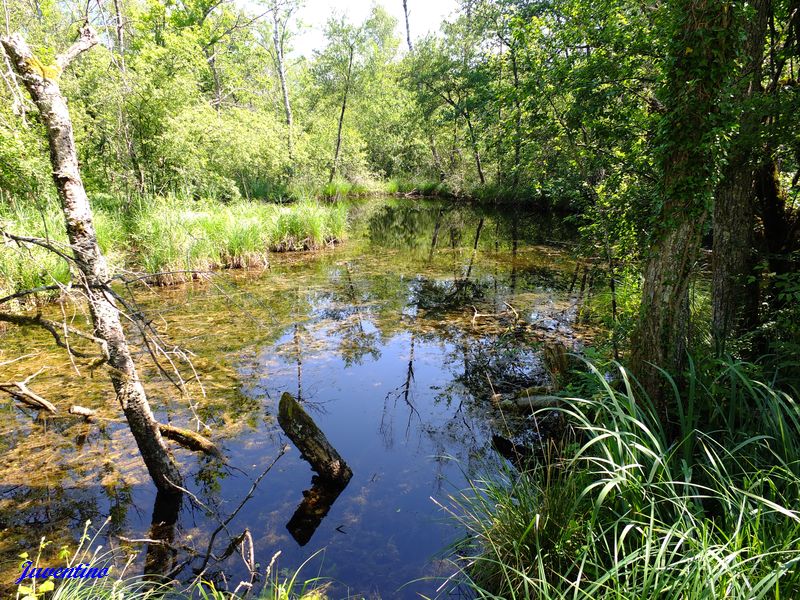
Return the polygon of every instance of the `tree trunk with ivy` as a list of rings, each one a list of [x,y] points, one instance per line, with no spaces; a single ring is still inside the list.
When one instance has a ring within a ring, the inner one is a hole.
[[[719,97],[731,69],[734,43],[733,10],[731,4],[708,0],[676,0],[668,4],[673,30],[665,32],[671,41],[663,102],[668,109],[659,126],[662,172],[660,190],[662,200],[644,270],[644,282],[639,325],[633,336],[631,367],[652,399],[666,428],[670,425],[670,386],[657,368],[661,367],[679,378],[686,364],[689,285],[696,266],[710,202],[719,149],[715,133],[719,118]]]
[[[728,340],[754,325],[754,319],[757,308],[758,292],[746,281],[753,269],[754,189],[754,150],[760,145],[758,135],[762,120],[758,111],[747,109],[747,102],[762,91],[762,67],[765,40],[772,0],[756,0],[753,5],[756,14],[746,24],[747,34],[744,56],[745,72],[739,84],[738,99],[746,104],[739,120],[739,128],[715,197],[713,221],[712,306],[712,333],[716,353],[724,354]]]
[[[117,397],[147,468],[158,489],[167,493],[177,493],[182,478],[163,441],[132,358],[120,319],[120,314],[108,287],[109,279],[107,264],[98,244],[90,204],[81,178],[69,110],[58,84],[58,76],[77,56],[97,43],[95,32],[87,25],[81,29],[80,39],[56,59],[55,65],[44,65],[37,59],[24,39],[18,34],[2,37],[0,41],[37,107],[47,132],[54,180],[61,202],[68,236],[74,259],[88,303],[96,337],[105,343],[111,378]]]

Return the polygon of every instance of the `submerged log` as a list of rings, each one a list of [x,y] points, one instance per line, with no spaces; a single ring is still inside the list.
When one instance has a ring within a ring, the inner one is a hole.
[[[278,423],[283,430],[300,451],[304,459],[308,461],[321,478],[330,482],[349,480],[352,475],[352,471],[311,418],[290,393],[284,391],[279,403]]]
[[[171,440],[188,449],[194,451],[198,451],[220,459],[224,458],[221,452],[216,445],[205,437],[197,433],[187,429],[180,428],[165,424],[159,423],[158,425],[161,435],[165,438]]]

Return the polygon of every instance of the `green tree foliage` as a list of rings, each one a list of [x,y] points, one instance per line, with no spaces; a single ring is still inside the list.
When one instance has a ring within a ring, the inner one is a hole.
[[[228,0],[132,0],[91,3],[43,1],[7,4],[8,29],[23,31],[45,63],[75,36],[76,23],[86,16],[101,33],[104,45],[59,79],[71,103],[84,176],[90,191],[133,199],[140,195],[212,196],[222,200],[278,198],[321,192],[362,191],[386,177],[392,190],[441,190],[488,199],[512,199],[570,212],[581,230],[585,257],[603,269],[608,286],[637,281],[643,263],[686,211],[699,225],[692,238],[710,249],[712,228],[722,256],[732,230],[723,221],[746,223],[735,232],[747,249],[719,266],[718,289],[745,299],[754,319],[725,316],[743,302],[714,302],[716,337],[740,339],[726,348],[756,355],[769,349],[773,309],[793,314],[781,290],[795,285],[800,149],[797,124],[798,0],[762,0],[687,7],[677,0],[659,4],[606,0],[466,0],[439,31],[400,49],[398,24],[379,5],[359,24],[334,16],[327,25],[324,45],[310,56],[297,56],[291,42],[300,29],[296,0],[243,4]],[[38,118],[7,68],[0,64],[0,189],[4,201],[53,197]],[[704,26],[688,36],[682,18],[700,9],[730,16],[729,27]],[[703,80],[721,70],[707,96],[690,105]],[[614,340],[623,356],[630,326],[614,332]],[[688,176],[677,177],[670,157],[682,159]],[[699,262],[688,259],[686,277],[693,280]],[[741,199],[735,215],[727,210],[730,197]],[[722,186],[720,179],[737,173],[736,185]],[[723,55],[704,51],[725,46]]]

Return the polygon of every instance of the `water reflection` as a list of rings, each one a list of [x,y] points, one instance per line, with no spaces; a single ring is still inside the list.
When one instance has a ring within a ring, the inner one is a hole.
[[[293,569],[319,549],[326,549],[304,575],[321,573],[334,579],[333,597],[354,594],[410,597],[434,591],[436,582],[419,581],[398,591],[404,583],[439,574],[429,560],[459,533],[429,499],[459,486],[486,461],[498,460],[491,436],[504,433],[504,421],[489,400],[493,393],[534,385],[551,385],[541,348],[554,340],[573,348],[582,343],[575,322],[578,298],[590,284],[566,251],[550,242],[567,235],[539,216],[423,202],[381,202],[358,203],[350,211],[354,234],[342,248],[313,255],[273,256],[271,269],[256,277],[231,272],[183,287],[139,292],[144,302],[143,317],[160,324],[160,332],[192,351],[203,388],[192,382],[195,415],[153,369],[143,369],[159,420],[186,426],[198,419],[208,425],[228,458],[227,466],[177,449],[190,492],[209,510],[199,510],[195,502],[168,503],[155,496],[125,426],[112,420],[91,425],[63,418],[44,425],[10,403],[0,405],[4,469],[0,478],[0,553],[11,570],[20,551],[34,549],[41,535],[73,546],[85,520],[114,515],[107,542],[116,544],[118,535],[151,540],[138,564],[141,571],[191,579],[199,563],[185,547],[203,556],[212,530],[235,509],[286,441],[276,421],[278,396],[293,391],[355,473],[343,484],[332,485],[317,478],[296,450],[286,455],[258,486],[228,526],[233,537],[246,528],[252,533],[256,558],[264,565],[281,549],[281,567]],[[38,352],[37,357],[7,367],[0,380],[47,367],[37,391],[64,406],[75,403],[97,409],[108,419],[119,417],[101,378],[78,377],[46,338],[32,331],[23,336],[12,330],[0,335],[8,356]],[[252,576],[235,555],[215,566],[233,585]],[[220,535],[214,550],[221,556],[230,540]]]
[[[154,504],[144,562],[144,575],[153,576],[159,580],[166,580],[173,572],[178,555],[178,550],[174,545],[176,534],[176,527],[183,498],[183,494],[165,494],[158,491]]]
[[[312,536],[328,513],[336,500],[347,486],[353,474],[349,473],[338,480],[325,480],[316,475],[312,477],[312,488],[302,491],[303,499],[285,526],[299,546],[304,546],[310,541]]]

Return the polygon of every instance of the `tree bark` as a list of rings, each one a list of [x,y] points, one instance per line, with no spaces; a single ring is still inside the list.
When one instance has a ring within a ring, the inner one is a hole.
[[[753,291],[747,283],[746,277],[752,270],[752,244],[753,212],[752,208],[753,172],[744,156],[734,157],[724,175],[725,179],[717,191],[714,207],[714,216],[712,266],[712,334],[716,355],[722,355],[726,350],[727,342],[741,332],[747,316],[752,319],[753,304],[747,298]],[[734,169],[734,162],[739,169]]]
[[[182,478],[163,441],[132,359],[120,320],[119,312],[108,289],[109,276],[106,261],[98,245],[91,209],[81,178],[68,107],[57,82],[58,75],[74,58],[97,43],[95,32],[87,25],[82,29],[79,40],[63,54],[57,56],[55,66],[42,65],[19,34],[0,38],[2,44],[37,107],[48,134],[54,182],[59,194],[75,263],[82,278],[96,337],[104,341],[107,346],[110,377],[118,399],[148,470],[158,489],[168,493],[176,493]]]
[[[785,191],[781,187],[778,167],[774,159],[770,157],[761,164],[756,171],[755,180],[755,193],[763,226],[763,234],[768,256],[768,263],[771,271],[779,275],[787,273],[791,268],[791,262],[786,256],[789,250],[790,243],[791,227],[786,205],[787,200]]]
[[[695,268],[708,211],[708,202],[712,189],[718,151],[707,141],[714,130],[720,95],[724,90],[732,64],[734,30],[730,5],[704,0],[677,0],[672,9],[676,31],[667,32],[672,42],[664,93],[670,104],[660,127],[661,167],[661,207],[644,270],[644,281],[639,323],[632,339],[631,367],[655,405],[665,429],[670,432],[672,426],[669,411],[670,386],[658,370],[659,366],[680,380],[686,364],[689,283]]]
[[[482,163],[478,147],[476,135],[470,117],[469,112],[465,110],[464,115],[470,135],[471,145],[480,183],[485,185],[485,178],[482,166]]]
[[[337,169],[340,150],[341,146],[343,122],[345,114],[351,79],[352,67],[355,49],[352,45],[349,50],[349,58],[342,103],[338,126],[337,137],[333,162],[329,179],[329,184],[333,182]]]
[[[214,88],[214,97],[212,103],[218,113],[220,111],[222,103],[222,93],[220,76],[216,64],[216,52],[212,46],[204,48],[204,51],[212,76]]]
[[[519,174],[521,155],[521,142],[522,114],[520,98],[519,83],[519,73],[515,47],[512,43],[509,48],[511,61],[513,79],[514,95],[515,121],[514,152],[514,169],[512,179],[512,189],[517,190],[519,182]]]
[[[120,66],[122,71],[125,72],[124,31],[124,22],[122,0],[113,0],[113,4],[115,12],[116,30],[116,38],[117,46],[120,56]]]
[[[441,158],[437,149],[435,138],[433,132],[429,129],[428,133],[429,145],[435,166],[438,173],[439,183],[444,182],[446,175]]]
[[[413,52],[413,48],[411,39],[410,34],[409,17],[408,13],[407,0],[402,0],[405,23],[407,38],[407,43],[409,52]]]
[[[293,161],[293,116],[290,103],[288,88],[288,83],[286,79],[283,46],[281,38],[281,33],[283,29],[279,15],[278,5],[273,8],[273,42],[276,59],[276,63],[282,94],[286,123],[288,131],[287,136],[288,153],[290,161]]]
[[[752,272],[752,256],[754,217],[753,205],[754,149],[759,145],[756,136],[762,123],[757,111],[747,110],[739,118],[739,134],[733,142],[733,149],[716,194],[713,219],[712,332],[716,354],[723,355],[728,340],[741,332],[743,325],[753,323],[757,304],[757,290],[747,283],[747,276]],[[739,101],[745,102],[761,91],[762,65],[766,35],[772,0],[754,0],[755,17],[748,22],[745,52],[747,77],[742,78],[742,87],[738,94]]]

